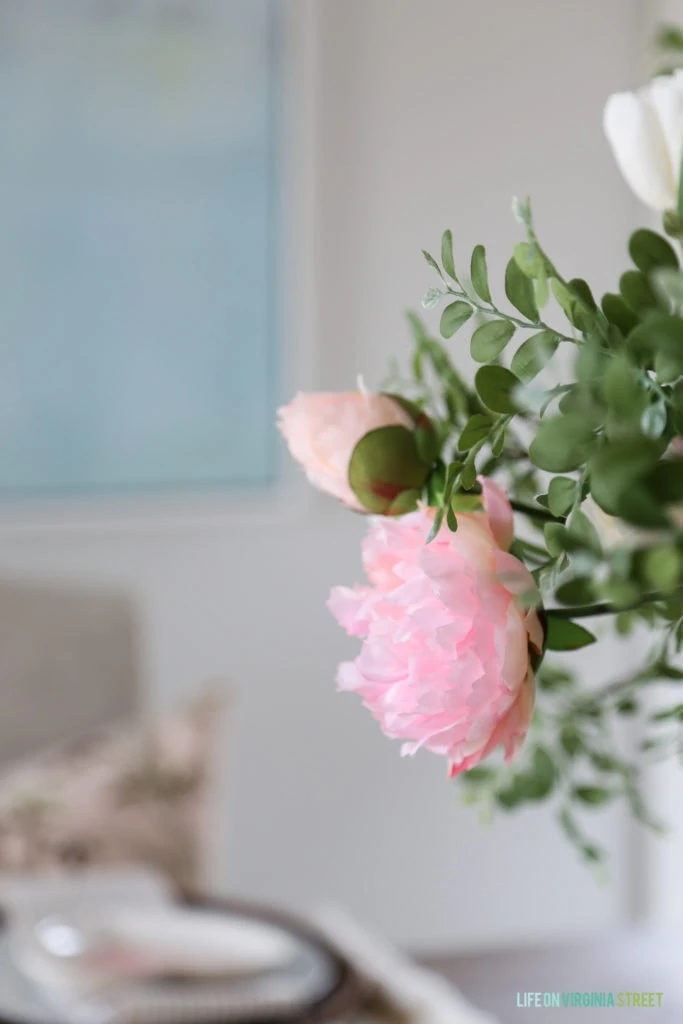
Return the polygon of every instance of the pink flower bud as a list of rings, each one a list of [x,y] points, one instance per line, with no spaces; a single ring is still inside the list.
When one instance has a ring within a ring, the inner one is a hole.
[[[415,438],[415,427],[432,430],[430,421],[407,402],[387,394],[341,393],[300,393],[290,404],[280,409],[278,425],[294,458],[302,465],[311,483],[322,491],[338,499],[354,511],[398,514],[414,508],[431,466],[420,457]]]

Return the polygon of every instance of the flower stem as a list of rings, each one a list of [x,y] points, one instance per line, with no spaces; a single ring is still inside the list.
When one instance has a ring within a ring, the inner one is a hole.
[[[493,304],[482,304],[461,288],[457,289],[447,285],[448,294],[465,301],[473,307],[479,313],[504,320],[520,328],[527,330],[546,331],[554,335],[559,341],[568,342],[576,345],[580,343],[580,339],[574,338],[555,329],[541,319],[537,321],[523,320],[499,309]]]
[[[540,507],[534,507],[518,501],[511,500],[510,504],[513,510],[530,518],[545,522],[556,522],[563,523],[566,517],[560,516],[555,516],[549,511]]]
[[[624,606],[617,607],[607,602],[601,602],[589,605],[552,608],[545,610],[547,614],[556,618],[569,619],[584,618],[621,613],[638,609],[644,605],[667,599],[673,595],[671,593],[665,594],[661,592],[653,592],[643,595],[637,602]]]

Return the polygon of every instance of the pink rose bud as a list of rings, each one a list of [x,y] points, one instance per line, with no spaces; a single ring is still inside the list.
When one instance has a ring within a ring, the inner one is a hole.
[[[512,538],[513,520],[510,504],[504,492],[489,480],[482,480],[484,511],[458,514],[458,532],[443,528],[430,544],[425,543],[432,526],[434,509],[423,508],[398,520],[374,520],[363,546],[363,563],[369,584],[333,588],[328,604],[334,616],[350,635],[364,638],[359,657],[340,666],[337,679],[340,689],[357,693],[387,736],[403,740],[403,754],[411,755],[423,748],[448,759],[451,776],[471,768],[501,744],[509,761],[524,741],[534,707],[534,671],[544,648],[544,631],[537,611],[522,608],[515,596],[535,588],[527,568],[507,550]]]
[[[437,452],[436,440],[431,422],[415,405],[399,397],[385,394],[345,393],[300,393],[290,404],[280,409],[278,425],[294,458],[303,466],[310,482],[320,490],[335,497],[355,511],[391,515],[401,514],[415,509]]]

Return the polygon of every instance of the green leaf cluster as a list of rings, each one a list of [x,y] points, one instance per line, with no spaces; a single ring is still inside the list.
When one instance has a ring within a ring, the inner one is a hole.
[[[627,242],[624,268],[613,288],[599,298],[583,278],[564,276],[538,240],[528,200],[514,206],[526,236],[516,245],[499,286],[492,282],[486,249],[479,243],[460,263],[452,230],[443,233],[438,258],[425,250],[424,259],[439,281],[424,297],[427,310],[439,306],[434,334],[413,314],[410,319],[415,345],[407,386],[420,409],[428,410],[435,433],[417,443],[422,466],[432,457],[422,493],[435,510],[432,537],[442,528],[458,530],[458,514],[480,509],[478,477],[499,473],[526,528],[518,533],[511,550],[531,572],[536,589],[523,603],[542,601],[546,645],[537,675],[537,709],[529,740],[513,769],[492,762],[467,773],[463,781],[467,800],[508,810],[554,797],[558,800],[560,825],[588,862],[598,863],[603,853],[586,835],[581,818],[616,799],[625,798],[635,816],[652,825],[638,786],[639,764],[616,753],[608,722],[641,713],[640,689],[683,679],[676,657],[683,653],[683,276],[674,242],[683,238],[683,221],[676,210],[665,217],[665,234],[639,228]],[[586,695],[572,670],[555,664],[556,651],[566,658],[597,643],[599,618],[611,620],[619,637],[645,627],[654,639],[630,677]],[[653,715],[645,753],[673,744],[683,759],[683,705],[678,701]],[[428,448],[438,438],[438,455]]]

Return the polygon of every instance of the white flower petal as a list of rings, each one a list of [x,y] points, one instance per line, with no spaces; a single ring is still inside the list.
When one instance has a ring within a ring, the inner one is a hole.
[[[626,180],[639,199],[647,205],[660,211],[675,208],[677,199],[676,181],[672,180],[670,156],[660,123],[652,103],[644,99],[641,90],[641,94],[621,93],[612,95],[607,102],[604,113],[604,130],[613,150],[615,158]]]
[[[679,74],[655,79],[644,93],[644,97],[651,105],[657,116],[668,153],[670,188],[673,194],[677,196],[677,191],[683,153],[683,75]]]

